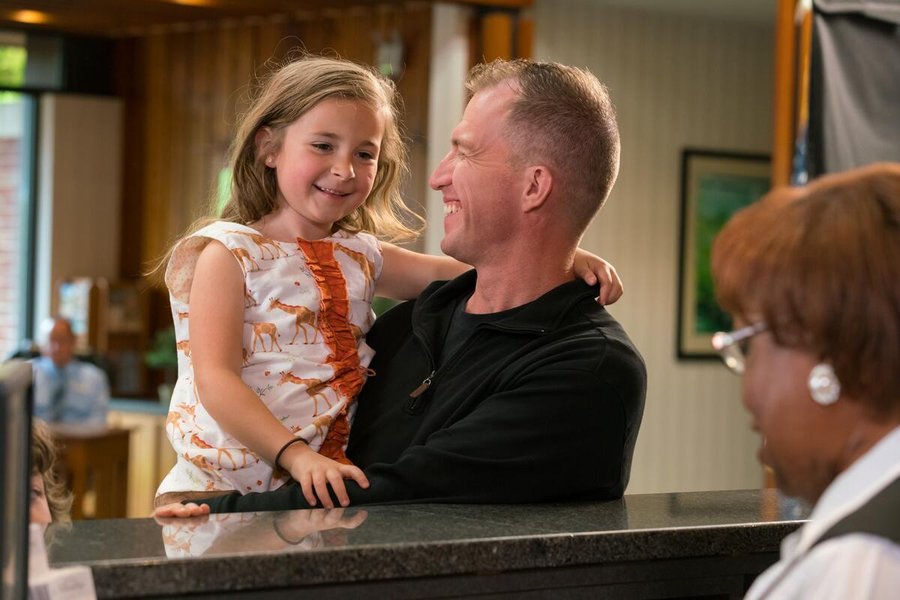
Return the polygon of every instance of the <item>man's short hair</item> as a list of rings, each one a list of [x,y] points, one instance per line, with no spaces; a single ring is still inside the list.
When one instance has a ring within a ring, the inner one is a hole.
[[[469,98],[478,92],[509,81],[519,93],[507,119],[506,134],[514,160],[521,165],[545,164],[550,167],[567,203],[573,224],[581,234],[606,200],[618,174],[620,147],[618,128],[614,109],[606,87],[589,71],[565,65],[520,59],[511,61],[500,60],[474,66],[465,82]]]

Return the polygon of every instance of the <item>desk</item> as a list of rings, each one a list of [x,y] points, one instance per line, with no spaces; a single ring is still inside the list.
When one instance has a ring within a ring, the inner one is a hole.
[[[167,408],[157,402],[112,399],[107,423],[111,426],[130,430],[131,434],[130,442],[131,454],[129,464],[127,518],[144,518],[153,512],[153,502],[156,490],[162,480],[176,462],[176,456],[166,436],[165,427]]]
[[[434,598],[459,597],[698,598],[741,598],[752,580],[776,559],[780,541],[803,521],[779,511],[781,503],[775,490],[734,491],[631,495],[620,501],[532,505],[392,505],[352,508],[343,513],[359,520],[352,529],[334,529],[301,536],[296,525],[323,518],[324,509],[217,515],[162,526],[151,519],[80,521],[69,530],[60,527],[50,550],[51,566],[91,565],[99,598],[179,598],[195,594],[202,598],[296,598],[397,597]]]
[[[74,494],[74,501],[71,513],[72,519],[98,519],[121,518],[126,516],[129,446],[130,433],[127,429],[109,428],[87,428],[53,425],[52,430],[60,449],[60,472]]]

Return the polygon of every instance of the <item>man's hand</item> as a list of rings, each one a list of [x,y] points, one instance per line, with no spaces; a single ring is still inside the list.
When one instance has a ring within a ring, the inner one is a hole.
[[[292,477],[300,486],[306,500],[311,507],[317,505],[317,496],[324,508],[334,508],[334,504],[328,490],[329,483],[341,506],[347,507],[350,502],[343,479],[352,479],[363,488],[369,488],[369,482],[362,470],[355,466],[340,463],[319,454],[303,444],[295,444],[285,452],[280,462],[287,466]]]
[[[604,259],[578,247],[575,254],[574,265],[575,274],[591,286],[600,283],[600,293],[596,301],[603,305],[614,304],[623,294],[623,285],[614,267]]]

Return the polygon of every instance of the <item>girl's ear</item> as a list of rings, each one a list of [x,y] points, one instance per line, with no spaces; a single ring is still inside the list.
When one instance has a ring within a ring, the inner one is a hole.
[[[274,151],[274,135],[271,128],[264,126],[257,131],[254,142],[255,142],[257,157],[263,160],[268,166],[272,166],[271,162],[275,159],[272,155]]]

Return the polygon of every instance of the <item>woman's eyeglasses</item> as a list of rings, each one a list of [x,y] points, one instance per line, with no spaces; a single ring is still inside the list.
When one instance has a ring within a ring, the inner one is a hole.
[[[712,338],[712,345],[719,354],[727,367],[733,372],[739,375],[743,374],[745,370],[746,356],[750,338],[766,330],[766,325],[763,321],[731,332],[716,332]]]

